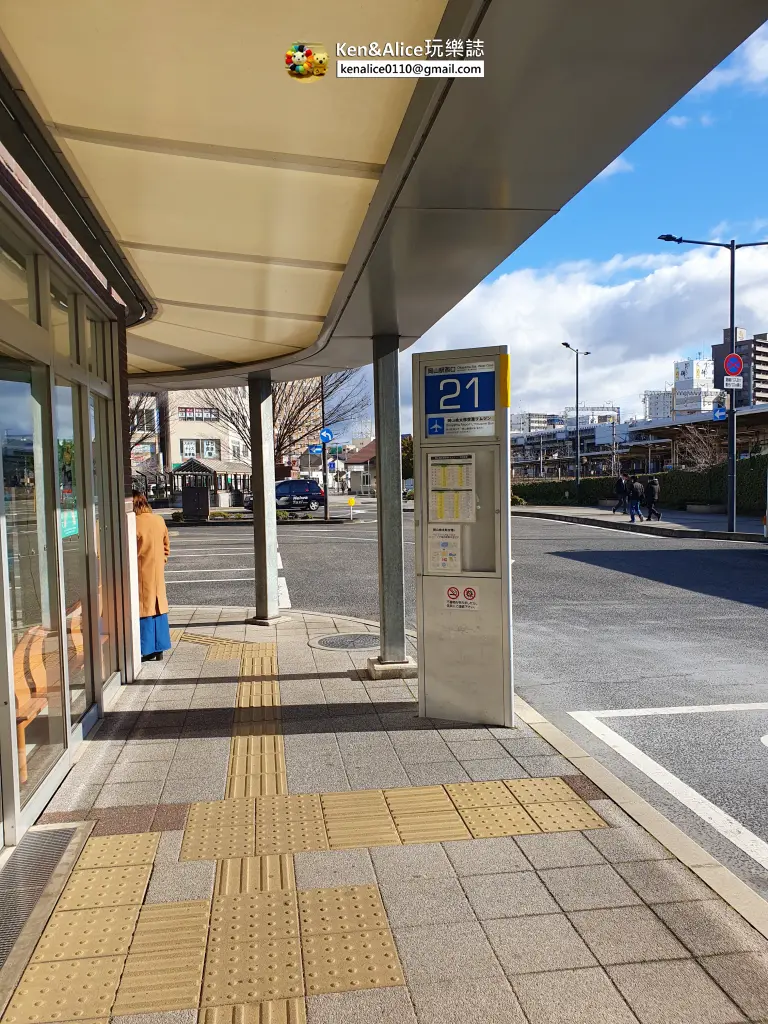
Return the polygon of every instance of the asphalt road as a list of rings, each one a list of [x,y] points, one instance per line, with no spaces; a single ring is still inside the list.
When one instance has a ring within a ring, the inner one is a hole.
[[[768,586],[768,548],[755,544],[659,538],[540,520],[513,519],[513,585],[516,691],[718,857],[768,896],[768,747]],[[278,527],[278,544],[292,606],[378,620],[376,506],[362,506],[355,524],[310,522]],[[168,568],[169,597],[177,604],[251,605],[254,581],[251,526],[172,529],[172,553]],[[404,515],[408,623],[414,625],[413,520]]]

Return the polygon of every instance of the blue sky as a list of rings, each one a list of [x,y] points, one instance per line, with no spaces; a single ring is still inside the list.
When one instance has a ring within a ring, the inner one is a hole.
[[[557,412],[572,403],[573,368],[559,343],[565,340],[594,352],[582,372],[582,398],[588,404],[619,403],[624,418],[642,414],[642,391],[665,388],[673,378],[673,360],[709,351],[727,324],[728,271],[725,251],[659,243],[657,235],[667,232],[706,239],[754,241],[768,238],[768,23],[663,117],[419,341],[416,349],[432,350],[508,342],[512,356],[512,409]],[[737,322],[751,333],[768,330],[768,247],[741,252],[738,259]],[[411,424],[410,353],[402,360],[404,429]]]

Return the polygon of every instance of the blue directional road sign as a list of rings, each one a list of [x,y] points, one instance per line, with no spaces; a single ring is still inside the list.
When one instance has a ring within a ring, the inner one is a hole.
[[[727,418],[727,411],[724,407],[720,406],[714,406],[713,409],[713,420],[717,422],[721,421],[725,421]]]
[[[332,430],[330,428],[324,427],[319,432],[320,441],[325,444],[330,443],[333,439],[334,435]]]
[[[308,450],[309,454],[314,455],[318,455],[322,454],[322,445],[312,445],[308,446]]]
[[[427,434],[435,436],[444,435],[445,431],[445,418],[441,416],[430,416],[427,420]]]
[[[336,462],[334,461],[329,461],[328,464],[328,470],[333,473],[336,469]]]

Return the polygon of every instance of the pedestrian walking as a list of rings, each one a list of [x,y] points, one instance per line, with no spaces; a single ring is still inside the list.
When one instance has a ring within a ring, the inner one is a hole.
[[[636,515],[639,519],[641,523],[644,520],[640,510],[640,506],[644,499],[645,492],[643,485],[636,475],[631,478],[629,497],[629,506],[630,522],[634,523]]]
[[[172,648],[168,620],[168,605],[164,573],[170,550],[169,536],[164,518],[154,514],[145,497],[140,491],[133,490],[133,506],[136,518],[141,656],[142,661],[162,660],[164,651]]]
[[[619,510],[626,514],[628,510],[627,506],[629,493],[629,483],[627,474],[622,472],[617,479],[614,490],[617,497],[617,503],[612,512],[614,515]]]
[[[653,476],[648,482],[646,490],[647,517],[650,522],[655,514],[659,522],[662,518],[662,514],[656,507],[656,503],[659,499],[660,495],[660,484],[657,477]]]

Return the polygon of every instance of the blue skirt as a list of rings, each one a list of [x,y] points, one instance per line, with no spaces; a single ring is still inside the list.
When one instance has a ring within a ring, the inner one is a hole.
[[[159,615],[140,618],[140,633],[141,655],[144,656],[171,649],[172,645],[170,637],[168,617],[167,613]]]

